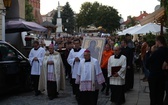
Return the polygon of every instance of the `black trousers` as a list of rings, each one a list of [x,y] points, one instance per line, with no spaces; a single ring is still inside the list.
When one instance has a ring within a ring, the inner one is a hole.
[[[165,88],[165,83],[164,76],[157,76],[153,77],[149,76],[148,80],[150,93],[150,105],[163,105],[164,94]]]
[[[79,84],[75,84],[76,79],[72,78],[71,81],[72,86],[73,94],[76,95],[79,93]]]
[[[97,91],[82,91],[79,93],[79,97],[80,105],[97,105],[98,96],[99,90],[95,90]]]
[[[103,83],[103,87],[106,87],[106,92],[109,92],[109,78],[108,78],[108,72],[107,72],[107,69],[102,69],[102,72],[105,79],[105,83]],[[106,83],[106,84],[105,84]]]
[[[31,79],[32,83],[35,93],[36,93],[40,92],[38,90],[39,78],[41,76],[37,75],[31,75]]]
[[[111,102],[113,102],[117,104],[117,105],[121,105],[121,104],[125,103],[125,98],[124,85],[110,85],[111,89]]]
[[[48,97],[52,97],[53,98],[57,97],[58,94],[57,89],[56,81],[47,81],[47,89]]]
[[[134,82],[134,71],[132,67],[130,69],[126,69],[125,83],[125,92],[133,88]]]

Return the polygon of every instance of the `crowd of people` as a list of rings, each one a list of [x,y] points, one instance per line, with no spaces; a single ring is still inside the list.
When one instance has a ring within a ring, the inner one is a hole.
[[[40,46],[39,41],[33,41],[34,48],[32,48],[29,54],[29,60],[32,67],[31,70],[31,77],[34,88],[35,94],[37,96],[41,94],[44,90],[44,94],[48,95],[49,99],[51,100],[58,97],[59,93],[59,90],[65,90],[65,78],[69,79],[72,87],[72,92],[75,96],[78,103],[78,105],[97,105],[99,90],[100,88],[103,93],[105,89],[105,96],[111,94],[110,101],[116,103],[116,105],[121,105],[125,103],[125,93],[133,89],[134,87],[134,72],[142,70],[144,74],[143,82],[149,82],[150,98],[150,105],[163,105],[163,102],[168,100],[168,96],[165,97],[165,90],[167,96],[168,92],[168,56],[165,37],[161,35],[156,37],[155,43],[148,43],[144,37],[143,40],[133,42],[131,35],[127,35],[122,39],[117,36],[111,36],[105,37],[106,41],[102,55],[101,63],[99,65],[99,61],[91,55],[91,51],[88,49],[80,48],[84,37],[70,37],[66,38],[62,37],[56,39],[52,39],[51,43],[48,47]]]

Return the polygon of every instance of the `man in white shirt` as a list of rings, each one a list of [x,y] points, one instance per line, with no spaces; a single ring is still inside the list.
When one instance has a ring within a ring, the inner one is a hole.
[[[77,76],[77,72],[80,60],[84,58],[83,54],[84,54],[85,49],[83,49],[79,46],[81,45],[80,39],[75,39],[73,42],[74,46],[73,50],[72,48],[68,56],[67,61],[71,67],[72,77],[71,82],[74,96],[75,94],[76,96],[77,102],[78,100],[79,86],[78,84],[75,84],[76,76]]]
[[[110,81],[111,93],[111,102],[113,102],[117,104],[115,105],[120,105],[124,103],[125,101],[124,88],[125,82],[126,66],[126,57],[120,53],[121,51],[120,47],[119,46],[115,46],[117,47],[114,47],[114,55],[111,56],[108,61],[108,77],[110,77]]]
[[[39,42],[37,41],[35,41],[33,42],[34,48],[32,48],[29,54],[29,60],[31,67],[31,78],[33,85],[35,93],[35,96],[37,96],[41,93],[38,89],[39,79],[39,77],[41,70],[42,63],[45,52],[44,48],[40,47]]]

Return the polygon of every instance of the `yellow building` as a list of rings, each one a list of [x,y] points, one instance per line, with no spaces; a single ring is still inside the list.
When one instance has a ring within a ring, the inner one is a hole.
[[[24,20],[25,18],[25,0],[6,0],[7,1],[11,1],[11,3],[10,7],[5,10],[5,15],[6,13],[5,17],[6,22],[7,21],[14,20]],[[2,14],[4,9],[5,9],[4,2],[3,2],[4,0],[0,0],[0,40],[2,40],[2,35],[3,31],[2,33],[3,28],[2,27],[4,19],[3,21],[2,16],[3,18]],[[5,23],[4,26],[5,28]]]

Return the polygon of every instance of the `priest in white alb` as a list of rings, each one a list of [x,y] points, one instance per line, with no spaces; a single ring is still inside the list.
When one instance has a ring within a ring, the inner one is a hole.
[[[92,57],[91,56],[90,52],[89,50],[85,50],[84,55],[84,59],[81,60],[78,68],[77,76],[76,80],[76,84],[79,84],[79,88],[80,92],[79,97],[79,101],[80,105],[97,105],[98,95],[99,90],[99,86],[101,86],[101,84],[105,82],[105,80],[101,69],[99,64],[98,60]]]
[[[124,88],[125,82],[126,66],[126,57],[123,55],[121,55],[121,50],[119,46],[115,46],[117,47],[114,47],[114,55],[111,56],[108,61],[108,77],[110,78],[109,82],[110,81],[111,94],[111,102],[117,103],[115,104],[117,105],[122,105],[125,101]]]
[[[78,84],[75,84],[76,76],[77,76],[77,72],[80,60],[84,58],[83,54],[84,54],[85,49],[81,48],[81,43],[80,39],[76,39],[73,41],[74,47],[74,48],[70,50],[70,52],[67,59],[68,64],[71,66],[72,77],[71,82],[74,96],[75,94],[76,96],[77,102],[78,100],[79,86]]]
[[[48,94],[49,99],[51,100],[58,97],[59,91],[60,90],[64,90],[65,88],[65,73],[63,64],[62,59],[59,52],[54,51],[54,46],[55,45],[51,44],[49,46],[49,52],[46,53],[44,57],[42,69],[40,77],[39,86],[39,90],[43,91],[44,89],[44,92],[47,96]]]
[[[42,63],[45,52],[45,49],[41,47],[40,46],[38,41],[34,41],[33,44],[34,48],[32,48],[29,54],[29,60],[31,67],[31,78],[33,85],[34,90],[35,92],[35,96],[38,96],[41,92],[38,90],[39,78],[41,70]]]

